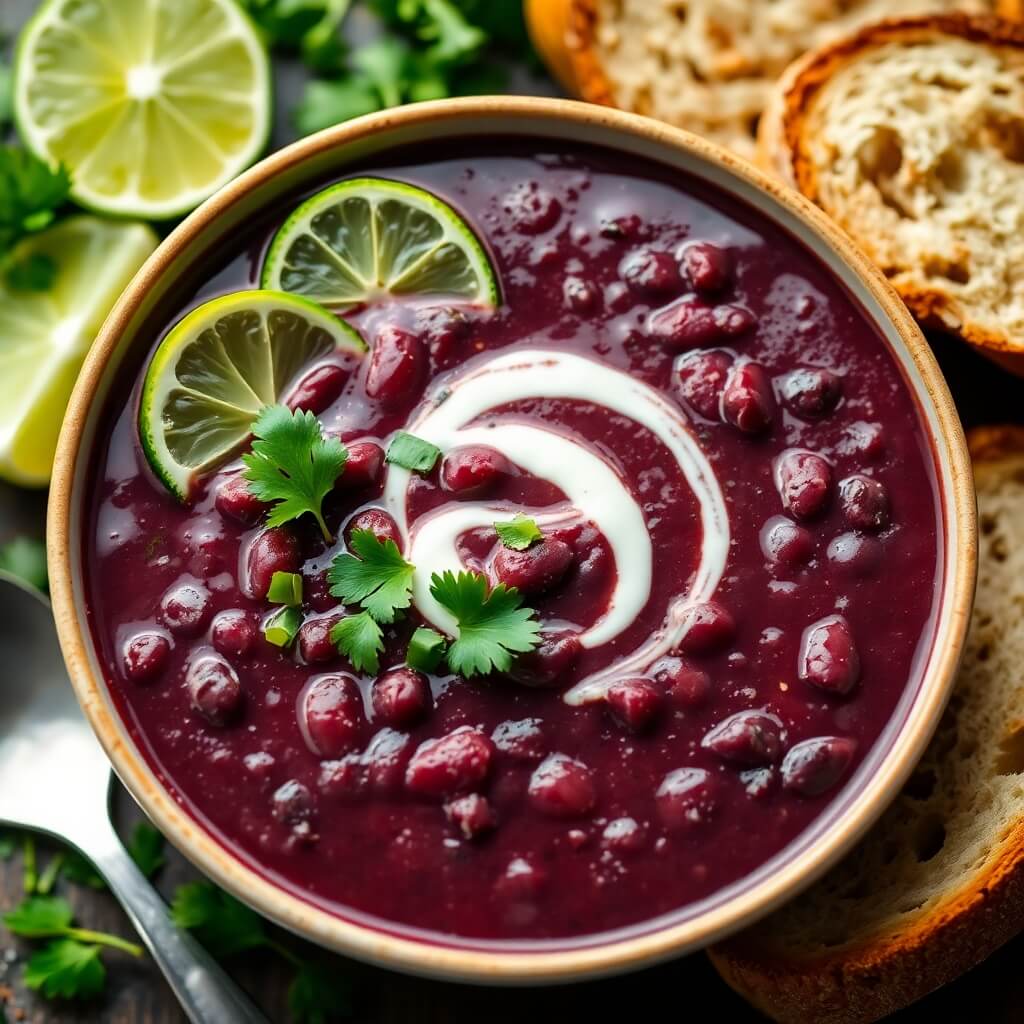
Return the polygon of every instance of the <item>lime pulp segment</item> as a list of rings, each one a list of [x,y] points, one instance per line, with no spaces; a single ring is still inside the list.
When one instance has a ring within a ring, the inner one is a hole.
[[[193,478],[221,463],[244,444],[262,407],[276,403],[303,369],[339,352],[352,359],[360,359],[367,348],[354,328],[305,299],[274,291],[241,291],[209,301],[191,312],[168,333],[152,358],[143,383],[139,421],[141,442],[155,474],[181,500],[187,499]]]
[[[479,238],[452,207],[423,189],[387,179],[357,178],[334,185],[307,200],[288,218],[271,243],[262,273],[263,286],[306,296],[330,308],[340,309],[388,296],[427,294],[447,295],[477,305],[496,306],[501,298],[495,271]]]
[[[15,66],[14,105],[18,129],[28,147],[45,160],[65,163],[72,174],[74,199],[99,211],[157,219],[180,215],[194,207],[250,164],[264,147],[269,130],[271,109],[269,61],[255,29],[235,0],[46,0],[20,36]]]
[[[44,232],[22,240],[8,257],[12,264],[40,257],[52,263],[56,273],[51,287],[41,292],[13,289],[0,274],[0,476],[22,485],[43,487],[48,481],[64,411],[85,355],[113,304],[158,242],[154,232],[143,224],[79,215],[65,220]]]

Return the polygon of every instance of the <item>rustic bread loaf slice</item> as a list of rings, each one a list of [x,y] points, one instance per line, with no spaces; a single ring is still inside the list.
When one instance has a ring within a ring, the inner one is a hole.
[[[1024,927],[1024,428],[990,428],[969,437],[979,498],[980,526],[979,587],[964,660],[950,705],[917,771],[882,820],[848,858],[807,893],[746,932],[710,950],[711,958],[726,982],[774,1020],[796,1024],[857,1024],[876,1020],[912,1002],[968,970]]]
[[[528,21],[535,44],[554,74],[573,93],[589,101],[614,106],[659,118],[718,141],[747,157],[754,155],[756,126],[772,84],[790,62],[810,48],[820,46],[876,19],[923,12],[960,10],[1020,17],[1023,0],[737,0],[527,0]]]
[[[951,15],[881,22],[805,56],[785,73],[760,124],[761,159],[831,215],[883,270],[920,321],[953,330],[1015,370],[1024,371],[1024,26],[1006,20]]]

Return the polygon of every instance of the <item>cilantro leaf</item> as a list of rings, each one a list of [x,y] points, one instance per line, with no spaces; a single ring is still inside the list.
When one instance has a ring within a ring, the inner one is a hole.
[[[100,949],[97,945],[87,944],[68,938],[61,938],[50,943],[31,957],[25,967],[24,982],[28,988],[40,991],[48,998],[79,998],[86,999],[97,995],[105,988],[106,970],[100,958]]]
[[[323,436],[321,425],[312,412],[292,411],[281,405],[264,407],[253,426],[254,441],[251,452],[241,459],[246,466],[245,475],[253,494],[262,501],[275,503],[268,516],[268,526],[278,526],[309,513],[315,517],[325,539],[330,542],[332,538],[323,517],[322,503],[343,470],[348,456],[347,450],[337,438]]]
[[[353,1010],[351,984],[348,978],[336,970],[317,963],[301,963],[288,989],[288,1005],[291,1016],[295,1024],[331,1024],[340,1019],[351,1016]]]
[[[538,540],[542,540],[543,536],[534,519],[517,514],[511,521],[494,523],[495,530],[503,545],[514,550],[520,551],[525,550]]]
[[[532,609],[520,607],[523,599],[516,589],[500,584],[490,590],[486,577],[478,573],[462,571],[456,576],[448,570],[440,576],[436,573],[431,576],[431,595],[457,619],[460,636],[450,644],[447,656],[449,665],[453,671],[466,677],[496,671],[507,672],[511,666],[511,654],[531,651],[537,645],[540,626]]]
[[[300,102],[293,112],[293,121],[298,132],[303,135],[310,134],[349,119],[382,109],[382,103],[371,81],[365,76],[352,74],[336,81],[312,80],[307,84]]]
[[[406,432],[400,431],[395,434],[387,450],[385,460],[406,469],[421,472],[428,472],[432,470],[441,454],[439,447]]]
[[[360,604],[378,623],[392,623],[399,610],[408,608],[411,602],[411,590],[414,567],[403,558],[395,542],[390,539],[381,540],[369,529],[357,529],[352,531],[349,547],[355,554],[346,553],[336,556],[328,572],[328,581],[331,585],[330,592],[347,604]]]
[[[45,162],[21,148],[9,145],[0,147],[0,251],[7,250],[23,235],[45,228],[53,221],[56,209],[67,199],[71,187],[70,175],[62,164],[53,169]]]
[[[383,635],[379,625],[366,610],[356,615],[347,616],[333,626],[330,633],[331,640],[342,654],[346,656],[356,670],[374,674],[379,670],[379,656],[383,648]]]
[[[148,878],[152,878],[165,864],[165,858],[164,853],[165,841],[161,833],[146,822],[139,822],[135,828],[127,848],[130,855],[143,874]]]
[[[41,938],[63,935],[71,925],[73,918],[73,910],[66,900],[56,897],[29,897],[17,907],[3,915],[3,922],[12,933],[29,938]]]
[[[8,287],[16,291],[46,291],[52,287],[57,275],[57,266],[53,259],[44,253],[36,252],[15,261],[8,266],[5,275],[5,280]]]
[[[200,881],[179,886],[175,891],[171,906],[171,917],[176,926],[192,931],[204,947],[215,957],[226,957],[244,951],[267,946],[269,941],[262,919],[253,911],[208,881]]]

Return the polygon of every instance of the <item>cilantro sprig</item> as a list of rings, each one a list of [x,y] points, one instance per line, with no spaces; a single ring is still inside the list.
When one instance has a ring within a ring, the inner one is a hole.
[[[242,0],[242,4],[260,28],[270,46],[286,51],[297,51],[309,67],[326,72],[337,70],[342,66],[346,48],[338,30],[351,5],[351,0]]]
[[[274,938],[261,918],[253,911],[209,882],[201,881],[178,886],[171,907],[171,919],[180,927],[191,931],[213,956],[223,958],[258,949],[270,950],[286,961],[295,972],[287,994],[289,1009],[294,1024],[330,1024],[352,1014],[351,985],[347,976],[336,969],[329,969],[317,961],[305,960],[290,948]]]
[[[394,622],[398,612],[410,606],[414,567],[403,558],[395,542],[390,539],[380,539],[369,529],[355,529],[352,533],[349,545],[351,552],[337,555],[328,571],[329,592],[347,604],[360,604],[376,622],[386,624]]]
[[[3,922],[12,933],[30,939],[52,939],[49,943],[32,955],[25,967],[24,978],[26,986],[52,998],[87,998],[97,995],[105,986],[106,970],[101,959],[102,948],[114,948],[137,958],[143,955],[142,947],[118,936],[75,926],[72,908],[65,899],[51,896],[29,896],[19,906],[3,915]]]
[[[314,516],[326,541],[330,543],[333,539],[323,517],[322,503],[344,469],[349,454],[338,438],[324,437],[320,423],[311,412],[293,411],[281,405],[264,407],[253,426],[254,441],[251,452],[241,459],[246,466],[245,477],[253,494],[259,499],[272,505],[267,521],[269,526],[278,526],[307,514]]]
[[[450,644],[447,653],[448,664],[453,671],[466,677],[495,671],[506,672],[511,668],[513,654],[530,652],[537,645],[540,626],[533,609],[522,607],[522,598],[518,590],[501,584],[491,589],[486,577],[479,573],[463,571],[456,576],[449,570],[440,575],[432,574],[430,591],[436,601],[456,618],[460,636]]]
[[[0,253],[6,252],[23,236],[43,229],[53,222],[57,210],[68,198],[71,182],[67,169],[61,164],[55,168],[27,151],[15,146],[0,146]]]

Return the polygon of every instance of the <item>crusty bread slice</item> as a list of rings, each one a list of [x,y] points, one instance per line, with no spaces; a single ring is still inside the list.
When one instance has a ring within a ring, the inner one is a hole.
[[[659,118],[718,141],[749,158],[755,153],[756,126],[773,83],[790,62],[810,48],[821,46],[863,25],[883,17],[901,17],[923,12],[959,10],[1016,17],[1022,15],[1023,0],[655,0],[527,0],[528,21],[535,44],[555,75],[572,92],[588,101],[614,106]]]
[[[848,858],[809,891],[756,926],[709,951],[716,968],[732,987],[774,1020],[796,1024],[859,1024],[876,1020],[916,1000],[974,966],[1024,927],[1024,428],[990,428],[974,432],[969,441],[974,460],[980,518],[979,586],[965,657],[950,705],[920,766],[885,816]]]
[[[920,321],[957,332],[1013,370],[1024,373],[1024,26],[1008,20],[951,15],[881,22],[805,56],[784,73],[760,125],[760,158],[837,220],[883,270]]]

